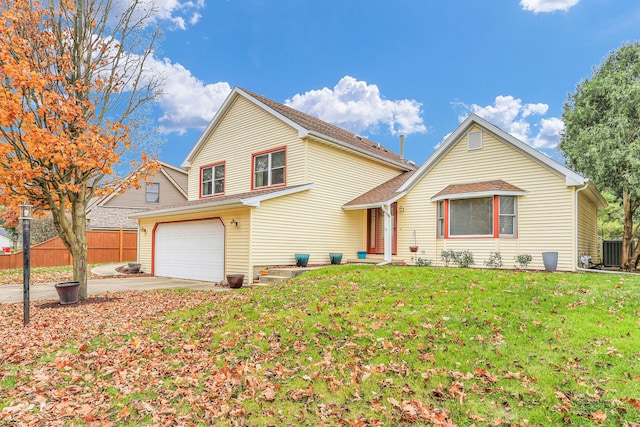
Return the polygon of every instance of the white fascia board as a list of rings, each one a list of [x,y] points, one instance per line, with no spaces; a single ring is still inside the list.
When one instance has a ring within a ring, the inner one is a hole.
[[[406,195],[406,192],[401,192],[392,198],[386,201],[382,202],[378,202],[366,204],[350,205],[343,205],[342,208],[344,210],[359,210],[373,208],[379,208],[386,205],[390,205],[398,201],[398,200]]]
[[[531,158],[557,174],[564,177],[566,186],[584,185],[585,180],[583,177],[552,159],[529,145],[521,141],[484,119],[474,113],[472,113],[457,127],[455,131],[446,138],[429,158],[398,190],[403,191],[412,188],[442,158],[452,147],[455,142],[475,123],[500,137]]]
[[[258,196],[241,199],[242,204],[246,206],[259,207],[261,202],[267,200],[300,192],[312,189],[315,185],[313,183],[309,183],[298,187],[286,189],[286,190],[270,193]]]
[[[565,177],[566,186],[584,185],[586,179],[565,166],[559,163],[527,144],[523,142],[484,119],[472,113],[467,119],[475,122],[488,130],[504,139],[523,152],[535,160],[544,165],[558,174]]]
[[[240,198],[223,201],[217,201],[213,200],[207,203],[195,205],[188,205],[170,208],[159,209],[130,215],[129,218],[136,219],[148,218],[184,214],[197,213],[215,210],[223,210],[235,208],[250,207],[259,207],[261,201],[279,197],[307,190],[313,188],[313,182],[299,187],[292,188],[277,192],[269,193],[264,195],[246,198]]]
[[[284,116],[278,112],[262,102],[248,94],[241,89],[237,88],[237,93],[243,96],[247,100],[257,106],[285,123],[300,133],[305,133],[309,131],[295,122]]]
[[[217,126],[222,117],[226,114],[230,107],[233,103],[232,100],[240,91],[235,87],[229,94],[207,126],[205,130],[200,136],[198,140],[189,153],[181,165],[184,168],[190,168],[194,157],[204,145],[209,138],[210,135]]]
[[[244,207],[246,206],[238,199],[235,199],[224,202],[217,202],[213,201],[209,203],[201,204],[194,206],[190,205],[161,209],[128,215],[128,218],[137,219],[160,217],[184,214],[197,213],[215,210],[221,210]]]
[[[241,96],[253,104],[282,121],[297,131],[299,135],[306,135],[308,130],[287,118],[250,95],[238,87],[234,87],[205,130],[181,166],[187,168],[191,166],[193,159],[195,155],[207,141],[213,131],[217,126],[222,118],[230,108],[236,96]]]
[[[340,140],[333,138],[321,133],[313,131],[308,131],[306,136],[318,141],[338,146],[344,150],[354,152],[379,161],[399,167],[401,170],[408,171],[413,170],[405,164],[383,157],[367,150],[365,150],[351,144],[346,143]]]
[[[497,195],[500,196],[523,196],[527,193],[524,191],[516,191],[502,190],[494,191],[488,190],[490,191],[476,192],[463,193],[451,194],[447,194],[431,198],[431,201],[434,202],[443,200],[447,199],[451,200],[456,199],[465,199],[474,198],[489,197]]]

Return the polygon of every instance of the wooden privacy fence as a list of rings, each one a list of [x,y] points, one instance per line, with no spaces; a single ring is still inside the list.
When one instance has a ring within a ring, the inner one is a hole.
[[[86,231],[88,264],[130,261],[137,261],[137,231]],[[58,237],[30,247],[30,259],[31,267],[46,267],[68,265],[72,265],[72,257],[60,238]],[[0,255],[0,269],[23,268],[23,255],[21,251],[16,253]]]

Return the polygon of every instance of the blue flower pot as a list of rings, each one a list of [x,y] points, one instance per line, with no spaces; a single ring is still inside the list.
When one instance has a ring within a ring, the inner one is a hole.
[[[367,255],[366,251],[358,251],[357,253],[358,259],[366,259],[366,253]]]
[[[330,263],[333,265],[337,265],[341,264],[341,262],[343,254],[341,253],[330,253]]]
[[[295,254],[296,264],[296,266],[301,267],[306,267],[309,259],[309,254]]]

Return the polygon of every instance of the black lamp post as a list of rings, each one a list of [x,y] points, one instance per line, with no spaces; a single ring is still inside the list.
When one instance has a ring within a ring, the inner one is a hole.
[[[33,206],[24,202],[20,207],[20,219],[22,220],[23,230],[23,296],[24,326],[26,326],[29,322],[30,318],[29,309],[30,304],[29,297],[30,265],[30,222],[33,216]]]

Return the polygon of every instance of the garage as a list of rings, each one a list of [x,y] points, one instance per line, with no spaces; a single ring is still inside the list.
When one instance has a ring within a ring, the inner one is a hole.
[[[184,221],[158,224],[154,236],[155,245],[154,252],[154,275],[158,276],[217,282],[221,281],[224,277],[224,226],[219,219],[208,219],[206,220]]]

